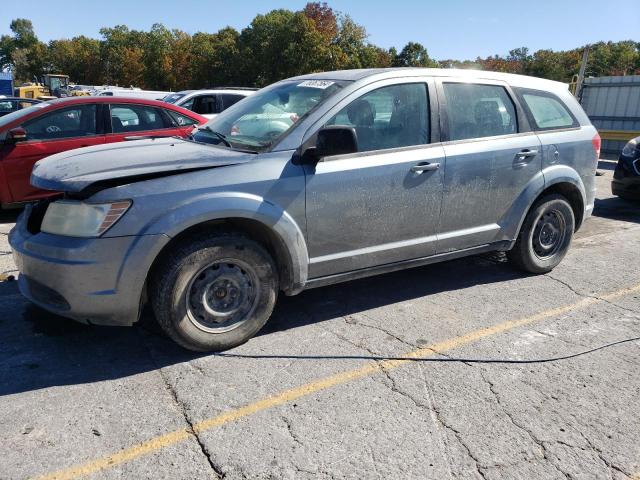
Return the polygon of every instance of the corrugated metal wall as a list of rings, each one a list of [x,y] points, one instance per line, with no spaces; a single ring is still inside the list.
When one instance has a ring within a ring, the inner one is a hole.
[[[581,104],[594,125],[599,130],[617,130],[640,131],[640,75],[633,76],[617,76],[590,78],[585,79],[581,97]],[[603,157],[617,157],[626,142],[622,141],[603,140],[602,149]]]

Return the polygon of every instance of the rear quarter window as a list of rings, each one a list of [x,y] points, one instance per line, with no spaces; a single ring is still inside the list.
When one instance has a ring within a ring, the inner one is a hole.
[[[543,92],[524,90],[520,94],[525,105],[530,119],[537,130],[546,130],[553,129],[570,128],[579,126],[577,121],[568,108],[559,98],[552,94],[547,92]]]

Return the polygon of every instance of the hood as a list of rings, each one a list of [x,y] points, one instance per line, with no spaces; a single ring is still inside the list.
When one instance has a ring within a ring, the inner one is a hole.
[[[255,158],[254,154],[235,151],[220,147],[200,144],[175,138],[156,138],[139,140],[82,148],[56,154],[39,161],[34,166],[31,177],[31,185],[44,189],[71,192],[80,192],[98,184],[107,188],[113,186],[156,177],[247,162]]]

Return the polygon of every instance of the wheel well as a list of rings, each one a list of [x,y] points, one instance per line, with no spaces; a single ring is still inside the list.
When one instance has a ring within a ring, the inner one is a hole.
[[[579,189],[574,184],[567,182],[562,182],[550,186],[539,195],[537,200],[549,194],[560,194],[566,198],[572,208],[575,219],[575,232],[579,229],[582,224],[584,213],[584,202]]]
[[[214,232],[221,229],[239,232],[260,244],[272,257],[278,270],[280,288],[286,290],[293,280],[292,268],[290,258],[283,240],[270,228],[258,221],[244,218],[228,218],[209,221],[194,225],[181,232],[170,240],[163,248],[154,260],[147,276],[147,283],[155,268],[171,251],[174,246],[193,234],[207,231]]]

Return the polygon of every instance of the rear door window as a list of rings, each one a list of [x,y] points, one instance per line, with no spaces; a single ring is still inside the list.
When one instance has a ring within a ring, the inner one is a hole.
[[[443,87],[446,103],[446,111],[449,137],[451,141],[504,135],[518,133],[516,109],[507,91],[504,87],[496,85],[487,85],[464,83],[444,83]]]
[[[543,130],[550,129],[578,127],[578,124],[565,105],[557,98],[551,94],[544,92],[523,91],[522,98],[528,109],[531,117],[536,127]]]
[[[211,114],[215,114],[219,113],[218,108],[216,104],[216,95],[201,95],[194,98],[193,105],[191,110],[197,113],[202,115]]]
[[[218,106],[219,112],[221,112],[233,105],[244,98],[246,96],[235,94],[219,94],[218,97],[219,104]]]
[[[48,113],[26,122],[23,126],[27,132],[27,138],[29,141],[34,140],[51,140],[90,136],[97,134],[96,121],[96,104],[82,105],[61,109]]]
[[[111,106],[111,121],[113,133],[124,133],[171,128],[173,125],[166,121],[160,109],[154,107],[143,105],[132,105],[116,104]]]

